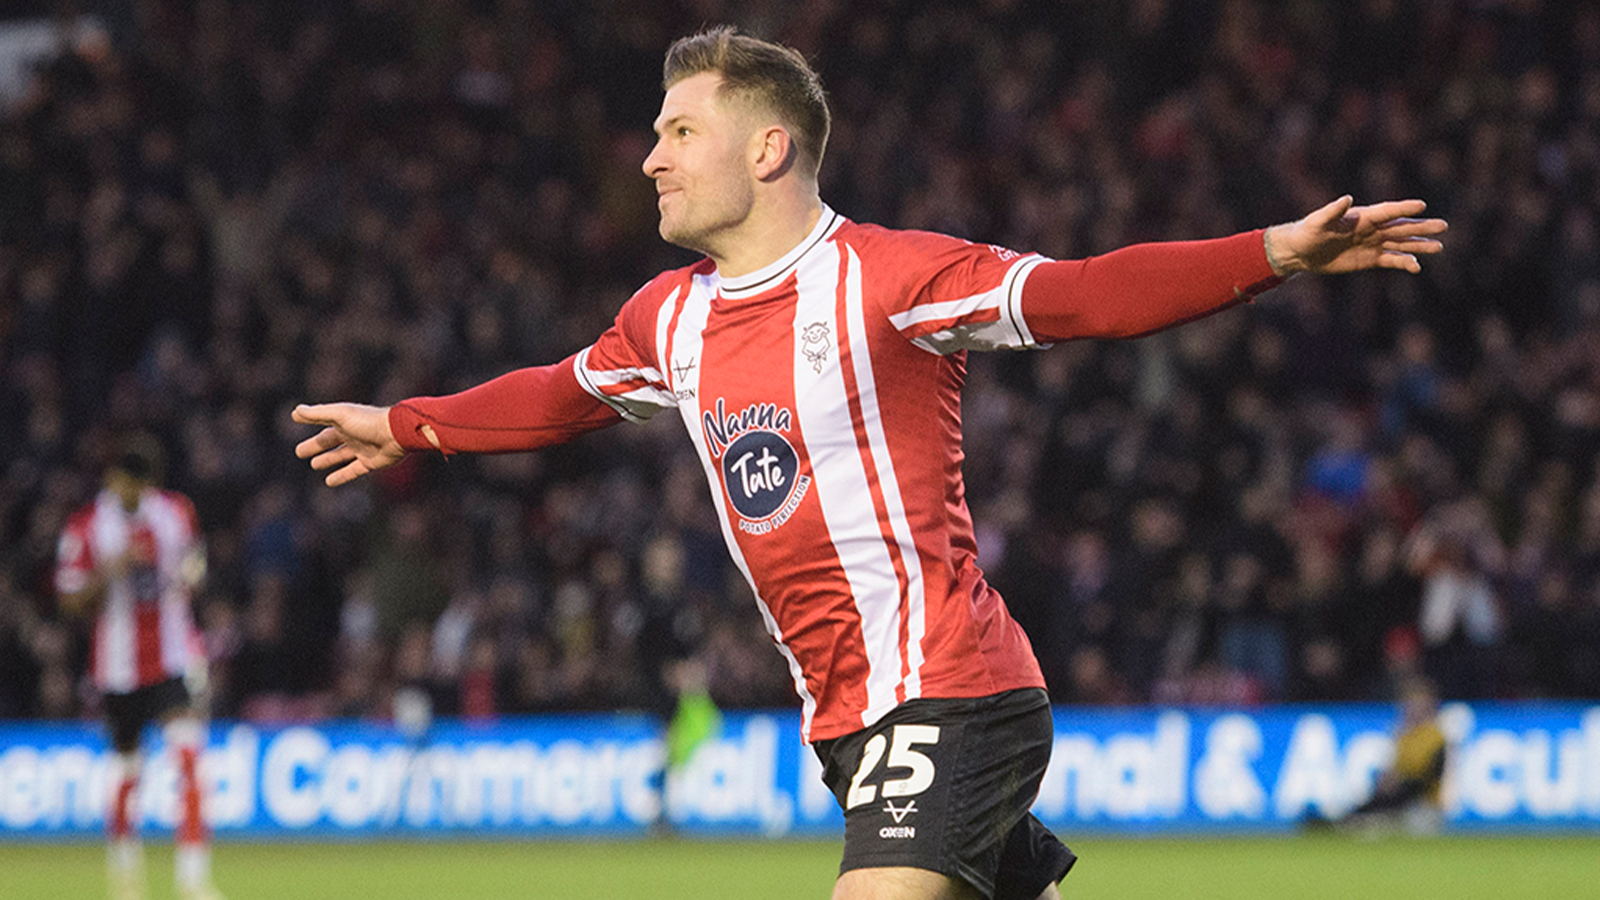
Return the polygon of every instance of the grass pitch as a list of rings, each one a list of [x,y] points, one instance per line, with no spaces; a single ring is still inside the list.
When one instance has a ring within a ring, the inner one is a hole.
[[[647,840],[614,842],[375,843],[357,844],[223,843],[216,850],[217,883],[230,900],[352,900],[361,896],[395,900],[589,900],[596,898],[822,900],[830,894],[840,848],[833,842],[715,842]],[[1355,898],[1359,900],[1456,900],[1520,898],[1600,899],[1600,837],[1392,839],[1366,842],[1344,836],[1220,840],[1116,840],[1089,838],[1069,841],[1083,858],[1064,884],[1064,897],[1133,900],[1234,900],[1241,898]],[[104,898],[103,851],[96,844],[0,846],[0,899]],[[149,900],[172,898],[170,846],[148,846]]]

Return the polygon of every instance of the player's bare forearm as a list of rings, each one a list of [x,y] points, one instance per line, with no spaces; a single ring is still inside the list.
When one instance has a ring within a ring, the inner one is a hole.
[[[1285,277],[1302,272],[1337,274],[1376,268],[1398,269],[1415,274],[1421,271],[1419,256],[1437,254],[1444,247],[1437,237],[1449,229],[1445,219],[1420,217],[1427,207],[1423,200],[1392,201],[1356,207],[1348,194],[1294,222],[1268,228],[1264,236],[1265,251],[1276,273]]]

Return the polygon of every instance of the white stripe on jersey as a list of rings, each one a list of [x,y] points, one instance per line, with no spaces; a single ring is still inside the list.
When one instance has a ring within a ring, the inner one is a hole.
[[[850,413],[848,397],[837,352],[828,355],[820,373],[797,339],[793,361],[796,413],[815,478],[814,483],[826,525],[859,614],[868,669],[866,681],[867,704],[861,715],[863,728],[872,724],[896,706],[901,664],[899,649],[899,582],[881,532]],[[839,335],[836,314],[839,256],[837,243],[817,248],[797,273],[794,333],[798,336],[819,322],[827,326],[829,335]]]
[[[97,646],[97,660],[101,686],[107,690],[122,693],[138,688],[137,652],[136,647],[137,633],[132,596],[126,579],[113,579],[107,584],[101,617],[102,642]],[[91,553],[97,568],[123,555],[127,550],[130,538],[128,518],[104,491],[97,499],[95,511],[90,525]]]
[[[1007,272],[1000,285],[991,290],[954,300],[919,305],[887,317],[894,327],[903,332],[919,324],[959,318],[984,310],[995,309],[1000,317],[994,321],[957,325],[912,339],[912,343],[925,350],[941,355],[964,349],[979,350],[1039,348],[1021,312],[1021,297],[1025,282],[1032,269],[1048,259],[1038,255],[1029,255],[1017,261]]]
[[[924,322],[958,318],[970,315],[981,310],[998,307],[1004,297],[1002,290],[1000,288],[953,300],[917,305],[901,312],[888,315],[889,322],[897,329],[903,331],[913,326]]]
[[[189,664],[189,640],[193,630],[190,619],[187,601],[180,595],[176,596],[169,592],[161,601],[163,607],[159,622],[161,637],[161,662],[164,672],[185,672]]]
[[[675,393],[680,387],[673,376],[672,367],[674,363],[669,354],[670,332],[673,316],[678,304],[681,289],[675,289],[657,310],[655,338],[656,358],[664,374],[662,381],[667,387],[668,392],[673,394],[674,405],[678,401]]]
[[[649,367],[641,367],[610,370],[598,370],[589,369],[587,373],[591,383],[597,387],[615,385],[637,380],[643,380],[651,382],[664,382],[661,373],[653,368]]]
[[[711,456],[700,424],[701,412],[698,387],[701,366],[687,368],[683,377],[673,384],[675,390],[685,393],[679,408],[704,469],[726,546],[734,563],[750,586],[764,625],[788,665],[798,695],[802,701],[802,739],[808,741],[817,703],[808,688],[798,660],[784,639],[781,630],[766,601],[762,596],[734,534],[725,500],[718,466]],[[676,328],[672,333],[673,353],[683,358],[700,358],[702,351],[702,335],[710,310],[710,301],[716,290],[705,276],[695,276]],[[670,309],[676,302],[676,291],[664,306]],[[665,341],[659,343],[660,355],[665,356]],[[664,365],[671,366],[671,360],[662,359]]]
[[[184,567],[184,557],[190,552],[193,539],[185,522],[175,516],[158,514],[149,516],[148,521],[155,536],[160,557],[159,566],[165,574],[161,600],[162,612],[159,618],[161,664],[164,671],[171,673],[184,673],[190,664],[190,636],[194,633],[186,586],[180,577]]]
[[[647,412],[648,416],[641,414],[641,419],[651,416],[662,409],[676,406],[675,397],[669,392],[653,386],[646,386],[617,394],[607,395],[614,401],[624,403],[633,409]]]
[[[131,605],[124,603],[114,604],[107,598],[97,626],[96,661],[96,680],[101,689],[124,694],[137,687],[137,675],[134,663],[134,649],[135,633]]]
[[[617,394],[607,394],[601,389],[602,385],[614,385],[636,380],[662,382],[660,372],[650,368],[592,371],[587,364],[593,345],[580,351],[573,363],[577,381],[583,389],[615,410],[625,419],[639,423],[650,418],[662,409],[677,406],[676,398],[671,392],[649,385]],[[669,305],[674,301],[669,297]]]
[[[925,594],[921,561],[916,549],[887,442],[879,407],[871,360],[861,280],[862,263],[852,248],[845,247],[848,265],[846,277],[846,306],[851,355],[863,420],[893,534],[900,551],[907,575],[907,673],[904,684],[906,700],[921,697],[920,671],[923,661],[921,643],[925,633]]]

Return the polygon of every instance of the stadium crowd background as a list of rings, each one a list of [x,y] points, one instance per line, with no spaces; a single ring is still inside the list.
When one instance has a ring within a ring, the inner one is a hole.
[[[1600,7],[1578,2],[1165,2],[596,2],[362,0],[353,2],[79,3],[106,24],[42,70],[0,125],[0,717],[86,716],[86,628],[56,613],[49,584],[56,538],[68,512],[91,497],[117,430],[134,425],[160,434],[170,452],[167,483],[196,500],[212,563],[196,609],[213,662],[215,712],[259,720],[386,715],[396,685],[425,686],[441,711],[473,717],[546,710],[666,707],[673,660],[698,658],[721,705],[791,705],[792,684],[722,546],[703,476],[674,416],[616,428],[537,455],[413,460],[359,487],[331,491],[293,455],[292,403],[452,392],[519,366],[553,362],[591,342],[637,285],[689,258],[656,237],[652,186],[642,175],[665,45],[703,23],[729,21],[802,48],[821,69],[837,118],[822,177],[823,198],[852,219],[935,230],[1069,259],[1139,241],[1209,237],[1292,218],[1345,191],[1365,200],[1421,195],[1452,224],[1447,251],[1416,278],[1387,273],[1289,283],[1252,306],[1135,343],[1074,343],[1041,353],[974,355],[965,399],[966,475],[986,570],[1032,638],[1058,703],[1386,699],[1398,675],[1427,670],[1451,697],[1600,697]]]

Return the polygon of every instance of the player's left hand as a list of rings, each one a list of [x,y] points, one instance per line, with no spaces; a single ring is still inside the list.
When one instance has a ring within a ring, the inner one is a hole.
[[[1268,228],[1266,236],[1267,253],[1276,273],[1285,276],[1304,271],[1321,274],[1347,273],[1374,268],[1401,269],[1415,274],[1421,271],[1418,255],[1439,253],[1443,245],[1433,237],[1447,231],[1447,221],[1435,218],[1416,218],[1427,208],[1423,200],[1390,201],[1366,206],[1353,206],[1353,198],[1347,194],[1297,221]]]

